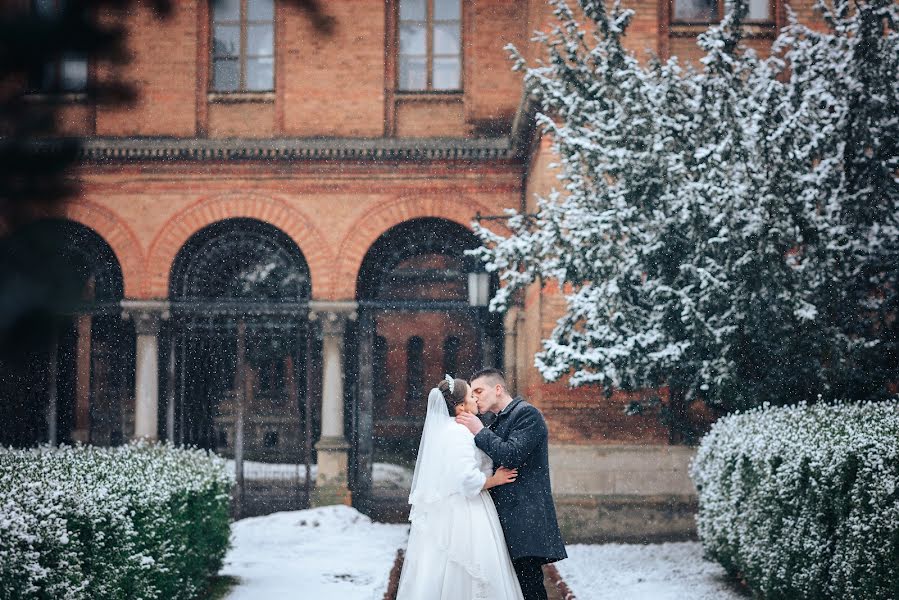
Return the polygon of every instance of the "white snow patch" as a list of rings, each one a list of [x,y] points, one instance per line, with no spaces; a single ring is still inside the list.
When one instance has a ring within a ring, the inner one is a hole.
[[[296,480],[300,482],[305,482],[306,470],[305,464],[277,463],[269,463],[254,461],[244,461],[244,477],[249,480]],[[375,462],[373,466],[373,479],[376,486],[386,488],[405,490],[410,490],[413,473],[411,469],[396,464]],[[226,468],[232,473],[235,469],[235,461],[229,458],[226,462]],[[311,464],[311,475],[314,482],[317,475],[317,464]]]
[[[693,541],[647,545],[627,544],[567,545],[568,558],[556,564],[560,574],[578,600],[746,600],[726,581],[724,571],[719,565],[703,558],[701,544]]]
[[[354,509],[346,506],[329,506],[307,510],[284,512],[236,521],[232,527],[232,545],[220,575],[239,578],[239,583],[226,598],[230,600],[265,600],[275,598],[339,598],[343,600],[380,600],[386,591],[389,575],[398,549],[406,546],[408,525],[375,523]]]

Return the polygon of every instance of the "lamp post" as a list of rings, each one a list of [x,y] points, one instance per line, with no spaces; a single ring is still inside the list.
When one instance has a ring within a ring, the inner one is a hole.
[[[485,272],[469,272],[468,277],[468,296],[469,304],[474,310],[474,317],[476,322],[483,354],[481,359],[484,366],[495,366],[495,342],[487,332],[486,321],[488,317],[486,312],[490,299],[490,275]]]
[[[483,308],[488,306],[490,298],[490,277],[488,273],[484,272],[470,272],[468,275],[468,297],[469,305],[473,307]]]

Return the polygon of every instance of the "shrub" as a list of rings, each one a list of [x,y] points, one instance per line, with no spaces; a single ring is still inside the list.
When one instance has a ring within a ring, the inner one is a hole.
[[[899,402],[798,406],[775,408],[765,407],[721,418],[703,440],[690,471],[699,492],[698,532],[707,554],[732,574],[742,576],[755,593],[769,600],[860,598],[870,600],[899,598]]]
[[[229,493],[233,481],[222,460],[205,451],[174,448],[165,444],[137,443],[115,448],[85,446],[15,450],[0,449],[0,600],[27,598],[42,599],[186,599],[195,597],[220,567],[229,542]]]

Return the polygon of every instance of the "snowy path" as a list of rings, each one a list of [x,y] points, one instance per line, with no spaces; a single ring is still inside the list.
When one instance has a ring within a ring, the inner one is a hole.
[[[286,598],[365,600],[380,600],[386,590],[389,575],[398,548],[405,546],[408,533],[407,525],[372,523],[367,517],[346,506],[331,506],[315,509],[279,513],[237,521],[232,528],[232,546],[220,575],[238,578],[239,582],[227,596],[225,600],[264,600]]]
[[[718,565],[703,559],[701,545],[696,542],[683,542],[647,545],[624,544],[578,545],[567,545],[569,558],[556,564],[561,576],[578,600],[746,600],[737,592],[724,580],[724,570]]]
[[[234,523],[232,530],[232,546],[220,575],[237,578],[238,582],[225,600],[266,600],[278,598],[311,598],[351,600],[382,600],[397,550],[406,546],[408,525],[374,523],[367,517],[347,506],[330,506],[245,519]],[[561,576],[578,600],[746,600],[728,585],[719,566],[703,559],[700,543],[689,542],[648,545],[618,544],[568,546],[569,559],[556,564]]]

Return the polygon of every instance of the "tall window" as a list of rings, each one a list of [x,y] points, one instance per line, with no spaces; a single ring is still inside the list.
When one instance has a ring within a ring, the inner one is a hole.
[[[274,0],[220,0],[213,3],[212,60],[212,89],[219,92],[270,91],[274,89]]]
[[[724,3],[717,0],[673,0],[673,20],[677,22],[690,23],[708,23],[720,20],[724,8]],[[773,2],[769,0],[748,0],[748,8],[747,21],[768,22],[773,20]]]
[[[44,92],[82,92],[86,90],[88,79],[88,68],[87,59],[84,55],[66,54],[44,64],[40,72],[32,74],[30,84],[35,91]],[[43,18],[52,19],[58,18],[66,6],[65,0],[31,0],[31,8],[34,14]]]
[[[422,338],[418,336],[413,336],[408,340],[407,347],[407,380],[406,395],[405,399],[407,411],[412,411],[423,402],[422,396],[424,389],[424,365],[423,358],[424,342]]]
[[[453,91],[461,89],[461,0],[399,0],[399,34],[398,89],[402,91]]]

